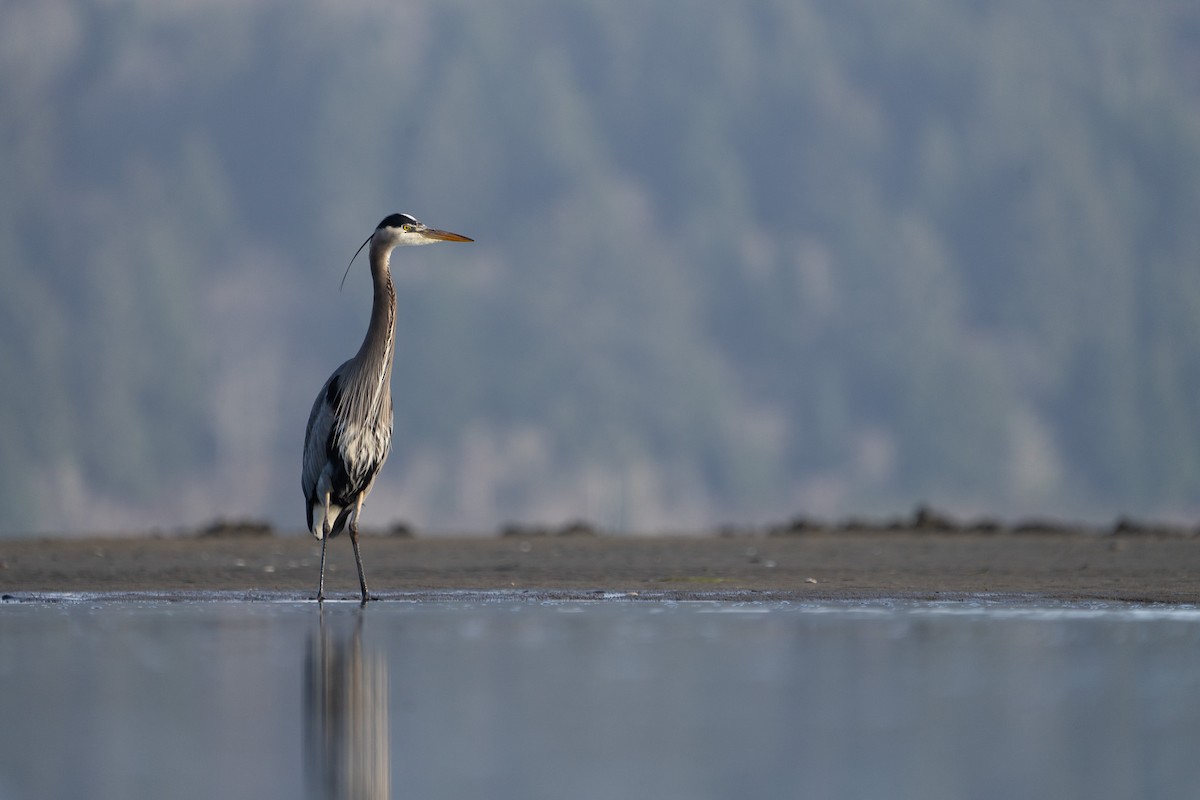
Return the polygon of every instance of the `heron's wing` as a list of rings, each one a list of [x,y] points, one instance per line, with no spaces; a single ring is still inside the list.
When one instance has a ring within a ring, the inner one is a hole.
[[[317,485],[321,475],[329,465],[328,449],[329,439],[336,425],[336,411],[338,407],[341,375],[345,365],[343,363],[330,377],[322,387],[314,401],[306,428],[302,470],[302,489],[311,509],[312,504],[316,501]]]
[[[321,389],[311,411],[306,435],[302,483],[310,510],[326,489],[331,493],[331,506],[347,507],[368,493],[379,470],[389,453],[392,424],[390,391],[386,391],[379,409],[370,410],[355,393],[348,374],[353,359],[340,366]]]

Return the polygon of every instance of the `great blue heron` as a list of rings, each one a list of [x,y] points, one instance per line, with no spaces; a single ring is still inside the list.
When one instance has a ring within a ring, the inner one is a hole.
[[[364,502],[390,450],[393,421],[390,381],[393,359],[396,301],[389,265],[392,251],[398,246],[431,244],[440,241],[469,242],[474,240],[461,235],[430,228],[408,214],[387,215],[354,255],[370,242],[369,258],[373,284],[373,303],[366,336],[356,355],[337,368],[318,393],[307,424],[303,459],[302,480],[309,529],[322,544],[318,601],[322,601],[327,540],[339,534],[348,524],[358,573],[363,604],[369,599],[358,543],[358,524]]]

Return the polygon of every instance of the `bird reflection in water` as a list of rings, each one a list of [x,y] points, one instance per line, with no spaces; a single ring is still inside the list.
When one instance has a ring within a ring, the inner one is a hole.
[[[320,611],[317,631],[310,635],[306,660],[304,703],[307,781],[310,795],[315,798],[386,798],[390,796],[390,777],[388,707],[389,693],[386,663],[380,652],[364,647],[362,640],[364,609],[359,608],[353,617]]]

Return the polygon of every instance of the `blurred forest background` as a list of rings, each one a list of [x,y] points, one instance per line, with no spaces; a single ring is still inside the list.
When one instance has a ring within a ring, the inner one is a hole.
[[[406,520],[421,529],[489,531],[510,520],[554,524],[576,517],[618,530],[680,530],[727,522],[895,513],[923,501],[962,515],[1108,517],[1116,513],[1193,518],[1200,503],[1200,5],[1169,0],[913,0],[696,0],[687,4],[622,0],[316,1],[6,0],[0,13],[0,533],[170,529],[243,516],[301,530],[300,455],[307,410],[326,375],[357,348],[365,329],[371,288],[362,259],[338,292],[348,258],[384,215],[397,210],[475,238],[477,243],[397,252],[393,267],[399,297],[395,447],[363,517],[368,527]]]

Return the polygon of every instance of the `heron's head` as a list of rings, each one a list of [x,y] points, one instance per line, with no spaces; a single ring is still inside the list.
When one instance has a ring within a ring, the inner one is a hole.
[[[410,215],[401,213],[395,213],[386,217],[380,222],[371,238],[374,245],[393,246],[406,246],[431,244],[439,241],[472,242],[470,238],[451,232],[431,228]]]
[[[372,235],[365,240],[355,253],[347,267],[342,280],[343,286],[350,267],[360,251],[370,242],[373,254],[377,247],[389,252],[393,247],[431,244],[439,241],[470,242],[474,240],[459,234],[431,228],[410,215],[401,213],[394,213],[382,219]]]

